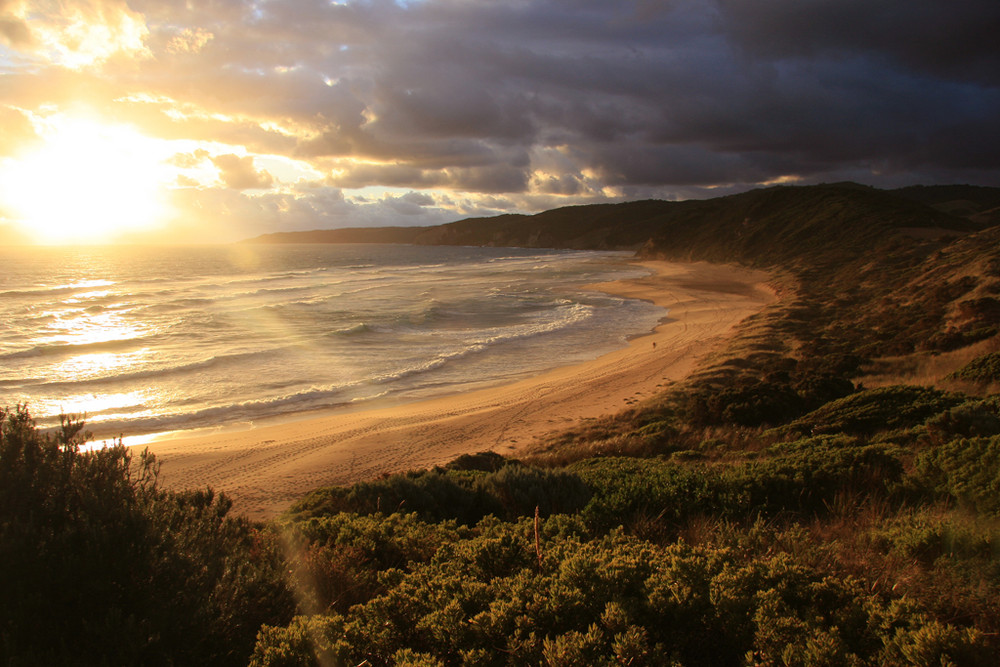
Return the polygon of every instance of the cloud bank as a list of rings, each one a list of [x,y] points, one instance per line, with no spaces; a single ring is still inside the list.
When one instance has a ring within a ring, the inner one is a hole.
[[[1000,47],[1000,4],[994,0],[862,2],[858,0],[678,0],[525,0],[297,1],[65,0],[59,3],[6,0],[0,4],[0,59],[4,64],[0,114],[18,119],[24,142],[33,141],[29,119],[82,106],[111,121],[130,124],[149,136],[178,143],[178,154],[204,153],[177,178],[178,210],[215,215],[237,233],[361,224],[431,224],[472,214],[538,210],[559,205],[646,197],[685,198],[737,191],[772,183],[853,180],[880,186],[958,182],[996,185],[1000,174]],[[12,129],[0,134],[0,151],[13,151],[17,139]]]

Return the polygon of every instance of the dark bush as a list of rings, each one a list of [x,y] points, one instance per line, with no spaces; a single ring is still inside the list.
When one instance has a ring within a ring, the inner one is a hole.
[[[26,409],[0,412],[0,587],[0,661],[10,664],[245,664],[260,625],[289,618],[294,608],[292,595],[285,584],[280,553],[272,533],[227,515],[231,502],[209,491],[175,494],[158,489],[154,457],[143,453],[137,462],[121,443],[86,453],[80,449],[86,438],[80,422],[66,421],[55,437],[40,434]]]
[[[987,399],[968,401],[945,411],[929,419],[925,424],[930,440],[936,444],[942,444],[959,437],[967,438],[1000,434],[1000,397],[995,396]]]
[[[806,514],[822,514],[831,510],[839,497],[883,497],[902,479],[903,463],[886,448],[879,446],[857,446],[851,438],[816,437],[781,446],[772,457],[729,468],[723,473],[717,486],[716,508],[720,515],[735,518],[754,516],[773,516],[783,512]]]
[[[763,380],[747,380],[727,386],[700,390],[688,397],[685,417],[692,423],[699,425],[729,425],[744,426],[779,425],[801,414],[805,407],[804,401],[788,383]]]

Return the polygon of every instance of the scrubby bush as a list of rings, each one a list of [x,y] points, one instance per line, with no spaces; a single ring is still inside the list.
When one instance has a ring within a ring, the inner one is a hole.
[[[291,512],[298,517],[329,516],[339,512],[351,512],[365,514],[404,512],[415,512],[423,519],[433,521],[452,519],[468,525],[490,515],[511,519],[532,515],[537,507],[545,514],[574,512],[589,500],[590,490],[574,476],[561,471],[547,470],[511,462],[491,472],[442,468],[391,476],[371,482],[364,482],[348,487],[328,487],[313,492],[292,506]]]
[[[924,425],[930,440],[935,444],[942,444],[958,437],[973,437],[1000,434],[1000,397],[994,396],[986,399],[966,401],[931,418]]]
[[[1000,434],[988,437],[960,438],[922,453],[916,460],[917,478],[933,490],[956,500],[980,512],[995,515],[1000,514]]]
[[[802,398],[788,383],[762,380],[735,383],[722,387],[707,388],[693,393],[688,397],[685,416],[692,423],[700,425],[718,425],[722,424],[744,426],[778,425],[801,414],[806,404]]]
[[[893,452],[882,446],[862,445],[854,438],[842,436],[810,438],[775,446],[768,457],[726,465],[702,466],[680,463],[675,460],[606,457],[579,462],[568,467],[593,489],[593,496],[580,515],[595,530],[605,530],[619,526],[641,530],[657,528],[662,536],[670,536],[694,517],[711,516],[740,521],[789,513],[815,515],[829,512],[839,497],[886,497],[903,478],[903,464]]]
[[[293,573],[301,609],[311,612],[344,611],[354,604],[365,602],[385,590],[379,579],[379,572],[391,569],[407,570],[412,562],[427,561],[442,544],[469,536],[469,529],[457,527],[454,522],[426,523],[419,520],[416,514],[366,515],[339,513],[331,516],[298,521],[287,521],[280,525],[288,567]]]
[[[594,539],[543,532],[543,558],[536,559],[529,520],[514,524],[492,521],[477,527],[476,534],[444,545],[432,559],[408,572],[388,571],[383,578],[389,586],[384,594],[339,614],[298,618],[285,627],[267,627],[260,633],[252,664],[257,666],[331,664],[613,665],[618,664],[703,666],[745,664],[905,664],[904,657],[925,656],[959,660],[961,664],[985,664],[991,646],[981,632],[933,619],[919,605],[881,598],[864,581],[818,569],[781,551],[753,552],[727,546],[656,545],[616,532]]]
[[[604,457],[583,461],[572,465],[567,469],[577,475],[594,491],[593,496],[581,513],[581,517],[595,530],[606,530],[619,526],[633,527],[651,521],[674,528],[691,515],[707,510],[707,503],[712,494],[712,476],[703,470],[673,463],[662,459],[640,459],[621,457]]]
[[[869,435],[879,431],[906,428],[923,424],[927,419],[966,400],[961,395],[931,388],[906,385],[898,385],[862,391],[831,402],[801,417],[788,425],[785,431],[804,435],[842,433],[862,435]]]
[[[773,516],[780,513],[816,514],[830,511],[839,496],[882,497],[889,493],[893,485],[902,480],[903,464],[890,450],[878,445],[856,446],[850,438],[810,438],[780,446],[772,457],[729,468],[720,477],[715,505],[717,512],[723,516],[738,518],[750,516]]]
[[[158,488],[156,461],[147,453],[136,459],[120,442],[91,452],[80,451],[87,437],[80,423],[68,419],[54,436],[39,433],[26,408],[0,411],[0,616],[0,661],[11,664],[244,664],[260,625],[289,618],[295,605],[284,580],[282,559],[272,532],[228,515],[231,501],[210,491],[175,494]]]
[[[1000,382],[1000,352],[993,352],[981,356],[974,359],[963,367],[952,373],[950,377],[973,382],[983,383]]]

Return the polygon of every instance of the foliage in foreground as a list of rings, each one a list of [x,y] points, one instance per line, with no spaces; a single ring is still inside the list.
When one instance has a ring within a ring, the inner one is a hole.
[[[191,664],[244,665],[261,623],[285,622],[294,610],[293,597],[283,579],[283,561],[273,533],[227,515],[232,502],[208,490],[172,494],[157,487],[156,460],[145,452],[138,460],[120,443],[90,452],[80,451],[86,437],[79,422],[66,421],[55,436],[39,433],[26,408],[0,410],[0,662],[13,665],[58,664]]]
[[[789,435],[753,455],[735,448],[728,459],[690,457],[592,457],[552,470],[514,461],[470,471],[466,465],[409,473],[351,487],[321,490],[299,502],[283,521],[283,529],[299,545],[298,576],[314,592],[310,607],[288,624],[261,629],[252,665],[368,664],[373,665],[759,665],[992,665],[1000,653],[1000,530],[998,526],[1000,403],[911,387],[866,392],[814,416],[815,424],[840,424],[844,431],[808,437]],[[565,513],[543,513],[501,501],[524,488],[525,495]],[[898,418],[879,429],[868,418],[879,404]],[[474,489],[476,504],[459,508],[448,500]],[[539,480],[559,480],[542,495],[528,496]],[[381,497],[392,497],[392,511],[384,512]],[[909,410],[898,409],[905,395]]]
[[[666,543],[644,539],[619,529],[595,536],[579,519],[559,515],[543,522],[536,541],[532,519],[509,523],[488,518],[466,533],[452,532],[431,557],[377,571],[379,588],[349,608],[299,616],[286,626],[262,629],[252,665],[370,664],[375,665],[618,665],[861,664],[874,665],[933,664],[994,665],[996,647],[983,627],[944,619],[932,601],[889,590],[863,573],[830,567],[829,546],[798,524],[781,530],[758,521],[743,528],[723,523],[712,527],[698,545],[682,540]],[[874,566],[882,576],[899,568],[897,552],[918,553],[935,545],[934,533],[921,523],[913,527],[899,520],[863,536]],[[991,562],[980,545],[998,537],[980,527],[970,531],[966,553],[945,552],[924,569],[943,578],[978,558]],[[373,517],[339,516],[337,523],[368,522]],[[351,549],[352,543],[333,541],[333,549]]]

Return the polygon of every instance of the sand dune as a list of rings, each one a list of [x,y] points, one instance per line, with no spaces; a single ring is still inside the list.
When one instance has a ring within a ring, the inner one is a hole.
[[[504,454],[515,453],[543,434],[616,411],[688,375],[701,357],[719,344],[738,322],[775,299],[765,273],[731,266],[696,263],[642,262],[657,273],[642,279],[600,284],[593,287],[618,295],[649,300],[669,308],[669,316],[653,333],[632,340],[627,347],[582,364],[558,368],[518,382],[437,399],[349,411],[239,431],[155,441],[148,446],[162,462],[162,483],[176,489],[213,487],[232,496],[236,511],[254,518],[271,518],[314,487],[373,478],[379,475],[442,464],[464,453],[492,450]]]

